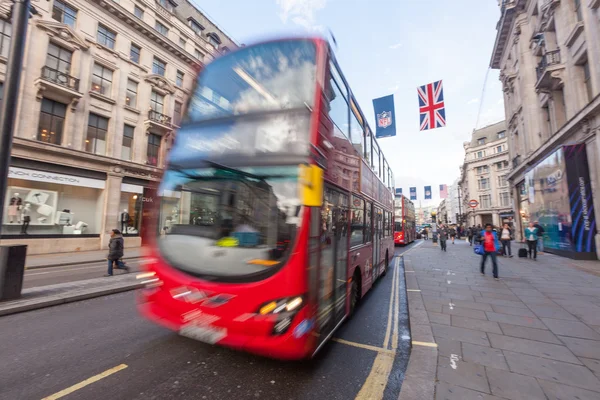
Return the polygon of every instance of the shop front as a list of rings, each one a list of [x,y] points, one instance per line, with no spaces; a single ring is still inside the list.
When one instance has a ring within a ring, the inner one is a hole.
[[[28,244],[28,254],[36,254],[57,252],[95,250],[99,249],[102,228],[106,181],[106,175],[98,172],[81,170],[48,164],[34,163],[34,168],[25,168],[20,165],[28,165],[27,160],[17,160],[17,165],[10,166],[3,215],[1,234],[2,244]]]
[[[575,259],[598,259],[595,238],[597,232],[589,169],[585,144],[578,144],[559,148],[525,174],[525,180],[518,187],[521,225],[523,230],[531,222],[538,222],[544,229],[543,241],[545,250],[549,252]]]

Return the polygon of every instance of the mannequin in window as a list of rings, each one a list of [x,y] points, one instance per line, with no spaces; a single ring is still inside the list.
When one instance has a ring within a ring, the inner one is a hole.
[[[21,220],[23,221],[21,229],[21,234],[27,234],[27,230],[31,219],[30,215],[31,211],[31,207],[30,203],[26,203],[24,207],[22,208],[21,213]]]
[[[10,202],[8,207],[8,211],[9,223],[13,223],[16,218],[18,224],[21,220],[19,216],[19,211],[21,208],[22,204],[22,200],[19,196],[19,193],[14,193],[13,197],[11,197]]]
[[[129,223],[130,217],[130,216],[127,209],[124,209],[122,213],[120,214],[121,230],[124,234],[127,233],[127,228]]]

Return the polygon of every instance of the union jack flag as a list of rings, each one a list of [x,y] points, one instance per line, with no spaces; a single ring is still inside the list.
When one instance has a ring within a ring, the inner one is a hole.
[[[419,106],[420,114],[420,131],[444,127],[446,126],[445,107],[443,92],[442,80],[418,87]]]

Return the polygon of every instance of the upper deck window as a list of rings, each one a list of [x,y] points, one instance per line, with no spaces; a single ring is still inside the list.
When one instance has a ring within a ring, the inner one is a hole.
[[[244,48],[234,53],[230,53],[207,65],[201,74],[189,108],[189,118],[192,122],[268,111],[285,110],[312,106],[316,87],[316,49],[314,44],[306,39],[272,42]],[[220,100],[217,104],[213,100],[212,93],[217,93]]]

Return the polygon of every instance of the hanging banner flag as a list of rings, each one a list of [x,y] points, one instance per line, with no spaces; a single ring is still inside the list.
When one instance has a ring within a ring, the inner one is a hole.
[[[420,129],[421,131],[444,127],[446,126],[445,105],[443,91],[442,80],[418,87],[419,110],[420,114]]]
[[[395,191],[396,196],[402,196],[402,188],[396,188]]]
[[[410,200],[416,200],[417,198],[417,196],[416,187],[410,187]]]
[[[425,186],[424,189],[425,194],[424,198],[427,200],[428,199],[432,199],[432,195],[431,186]]]
[[[375,113],[376,125],[376,138],[396,136],[395,118],[394,101],[393,95],[389,95],[384,97],[378,98],[373,100],[373,104]]]
[[[448,196],[448,192],[447,185],[443,184],[441,184],[439,185],[440,189],[440,198],[442,199],[446,199]]]

